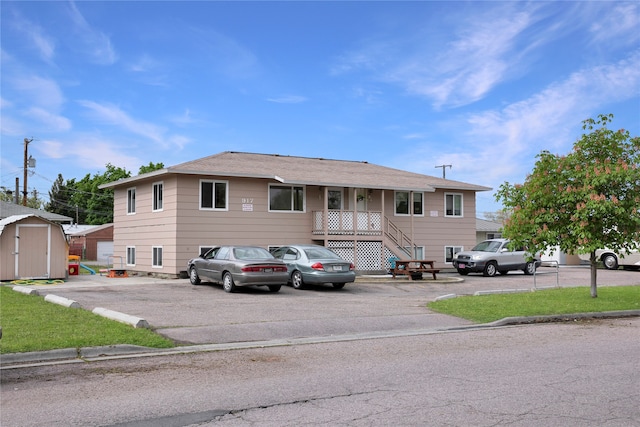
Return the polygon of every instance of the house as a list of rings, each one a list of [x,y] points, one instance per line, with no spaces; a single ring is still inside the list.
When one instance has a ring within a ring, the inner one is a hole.
[[[479,243],[485,240],[489,239],[502,238],[502,224],[495,222],[477,218],[476,221],[476,242]]]
[[[96,226],[91,226],[73,225],[65,227],[65,231],[69,238],[70,254],[79,256],[85,260],[99,261],[104,264],[110,264],[113,253],[113,223]]]
[[[330,248],[347,260],[353,262],[359,272],[386,271],[391,257],[428,259],[436,261],[436,267],[449,267],[454,249],[474,247],[476,237],[475,194],[491,188],[380,166],[363,161],[348,161],[228,151],[99,186],[114,189],[114,259],[123,261],[129,271],[172,277],[185,275],[187,261],[213,246],[223,244],[252,244],[271,249],[289,243],[316,243]]]
[[[7,281],[22,279],[63,279],[67,277],[68,259],[68,245],[62,226],[57,223],[33,214],[9,216],[0,220],[0,280]]]

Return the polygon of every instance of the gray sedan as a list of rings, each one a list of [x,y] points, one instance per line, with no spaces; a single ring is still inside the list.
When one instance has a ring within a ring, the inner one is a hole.
[[[332,283],[335,288],[343,288],[346,283],[354,282],[356,277],[354,264],[344,260],[334,252],[322,246],[316,245],[291,245],[278,248],[272,252],[276,258],[281,259],[287,264],[290,278],[289,281],[295,289],[302,289],[308,284],[315,284]]]
[[[211,249],[197,258],[189,260],[188,267],[190,282],[194,285],[200,284],[202,280],[209,280],[216,283],[221,283],[225,292],[234,292],[238,286],[267,286],[271,292],[278,292],[283,284],[287,283],[289,278],[286,265],[280,260],[276,259],[264,248],[252,246],[220,246]]]

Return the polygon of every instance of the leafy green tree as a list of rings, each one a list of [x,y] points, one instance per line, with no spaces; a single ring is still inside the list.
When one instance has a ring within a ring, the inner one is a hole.
[[[138,174],[142,174],[151,172],[157,170],[163,169],[164,168],[164,164],[162,162],[154,164],[155,163],[151,162],[148,165],[144,166],[140,166],[138,173]]]
[[[71,199],[72,205],[77,206],[81,214],[82,222],[87,224],[98,225],[109,223],[113,221],[113,189],[99,189],[98,187],[103,184],[121,179],[130,177],[131,173],[122,168],[116,167],[108,163],[105,172],[101,174],[87,175],[79,181],[68,181],[69,184],[75,186],[75,191]]]
[[[45,204],[45,211],[55,213],[62,215],[68,216],[72,218],[76,218],[76,207],[71,204],[71,198],[75,188],[72,184],[75,182],[64,181],[62,174],[59,174],[48,193],[49,195],[49,202]]]
[[[575,144],[571,153],[565,156],[559,156],[543,150],[538,156],[534,169],[522,185],[503,183],[495,196],[511,214],[504,227],[503,235],[511,239],[514,245],[525,245],[531,253],[538,253],[557,246],[562,251],[572,254],[590,254],[591,280],[591,297],[597,297],[597,261],[595,251],[606,247],[622,253],[639,246],[640,238],[640,137],[630,137],[629,132],[623,129],[614,131],[607,128],[607,124],[612,121],[613,115],[599,115],[597,120],[591,119],[583,121],[583,129],[587,131]]]

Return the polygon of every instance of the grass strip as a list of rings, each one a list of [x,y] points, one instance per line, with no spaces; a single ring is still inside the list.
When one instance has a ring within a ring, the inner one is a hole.
[[[69,308],[47,302],[41,296],[20,294],[7,286],[0,286],[0,325],[2,329],[2,337],[0,341],[0,354],[28,352],[67,348],[75,348],[124,344],[129,344],[155,348],[169,348],[174,346],[173,342],[147,329],[138,329],[126,324],[104,318],[86,310]]]
[[[589,287],[577,287],[550,289],[524,293],[494,294],[479,296],[466,296],[430,302],[427,308],[440,313],[447,314],[466,319],[478,323],[485,323],[494,321],[507,317],[572,314],[582,313],[628,310],[640,310],[640,286],[611,286],[609,287],[598,287],[598,298],[591,298]]]

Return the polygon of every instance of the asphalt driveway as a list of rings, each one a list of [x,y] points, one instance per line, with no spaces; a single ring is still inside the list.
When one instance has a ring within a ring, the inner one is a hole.
[[[145,277],[112,278],[96,275],[73,276],[65,284],[35,286],[41,295],[51,294],[77,301],[83,309],[91,310],[100,307],[145,319],[158,332],[180,343],[187,344],[210,344],[311,337],[400,330],[447,328],[471,324],[468,321],[432,312],[425,307],[428,302],[446,294],[469,295],[478,291],[526,289],[554,286],[589,286],[589,269],[582,267],[564,267],[557,270],[553,268],[540,268],[535,278],[516,272],[487,279],[479,275],[460,276],[456,273],[440,274],[438,281],[363,277],[339,291],[330,286],[315,287],[309,290],[296,290],[285,286],[279,293],[271,293],[265,288],[242,288],[236,293],[225,293],[220,286],[211,284],[191,285],[187,279],[161,279]],[[598,270],[599,286],[640,285],[640,272]]]

